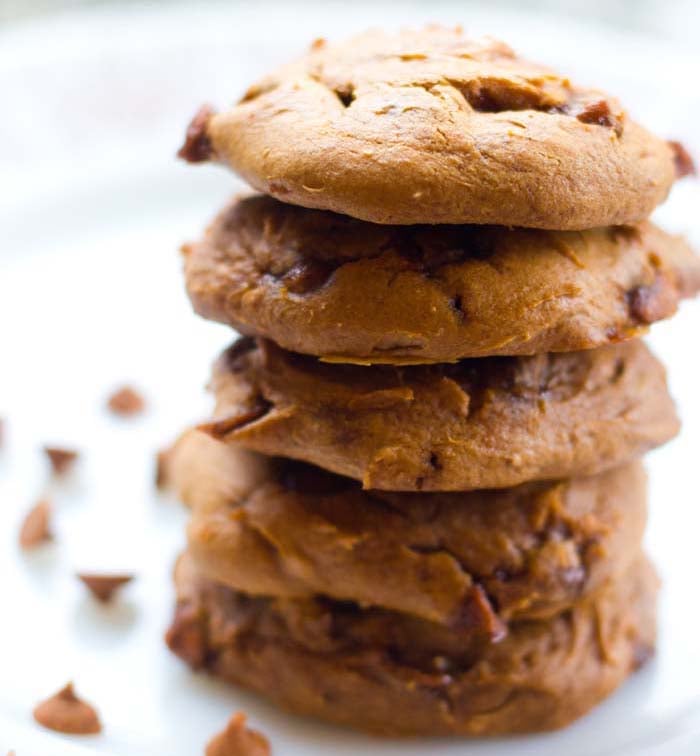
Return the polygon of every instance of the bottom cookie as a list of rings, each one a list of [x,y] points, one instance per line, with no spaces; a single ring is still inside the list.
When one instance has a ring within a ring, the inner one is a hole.
[[[338,724],[387,735],[483,735],[532,732],[559,728],[577,719],[608,695],[651,655],[654,649],[657,578],[651,565],[641,557],[622,578],[609,583],[594,596],[548,621],[523,621],[510,624],[506,637],[496,644],[485,638],[466,637],[434,623],[385,610],[363,609],[351,603],[317,599],[296,600],[253,597],[199,578],[186,555],[176,569],[178,601],[175,618],[166,638],[171,649],[194,668],[204,668],[216,676],[252,689],[287,709]]]

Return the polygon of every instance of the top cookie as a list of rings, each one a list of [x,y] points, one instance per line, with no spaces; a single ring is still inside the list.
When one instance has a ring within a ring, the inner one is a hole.
[[[600,92],[575,86],[546,67],[526,62],[501,42],[469,40],[459,29],[430,28],[391,34],[373,31],[333,46],[318,40],[303,58],[276,71],[249,89],[238,104],[220,114],[203,107],[192,122],[180,155],[193,162],[213,159],[227,163],[256,189],[293,204],[330,210],[378,223],[472,223],[573,230],[639,222],[664,200],[677,173],[685,172],[683,153],[628,119],[617,101]]]

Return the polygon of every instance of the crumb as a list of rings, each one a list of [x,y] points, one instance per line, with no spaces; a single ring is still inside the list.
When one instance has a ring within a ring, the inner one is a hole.
[[[50,526],[51,518],[51,507],[50,502],[46,499],[41,499],[35,505],[26,515],[20,528],[19,541],[21,548],[27,550],[34,548],[48,541],[52,540],[52,535]]]
[[[115,414],[126,416],[130,416],[139,414],[145,410],[145,402],[143,396],[133,388],[129,386],[123,386],[112,394],[108,400],[108,408]]]
[[[271,749],[268,740],[259,732],[246,727],[246,715],[239,712],[232,717],[224,730],[212,738],[206,747],[205,756],[271,756]]]
[[[79,455],[76,450],[58,447],[44,446],[43,449],[50,462],[54,474],[58,476],[62,476],[70,471],[74,465]]]
[[[172,450],[172,446],[158,451],[156,457],[155,482],[156,489],[163,490],[169,486],[169,475],[168,466]]]
[[[33,713],[34,719],[41,725],[47,728],[61,733],[81,735],[96,734],[101,732],[102,728],[97,712],[92,706],[78,698],[74,691],[72,683],[68,683],[64,688],[54,695],[36,706]]]
[[[109,603],[117,590],[124,585],[132,581],[134,576],[130,574],[96,574],[78,573],[77,576],[86,586],[95,598],[102,603]]]

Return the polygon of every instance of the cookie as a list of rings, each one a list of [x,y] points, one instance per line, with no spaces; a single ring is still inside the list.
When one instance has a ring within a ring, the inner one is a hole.
[[[641,557],[623,577],[606,585],[597,594],[550,620],[513,623],[500,643],[385,610],[361,609],[357,605],[324,599],[275,599],[252,597],[199,578],[186,559],[177,568],[178,606],[167,639],[172,650],[195,668],[203,668],[218,677],[249,688],[292,711],[347,726],[388,735],[485,735],[541,731],[562,727],[588,711],[609,694],[652,653],[655,640],[655,600],[658,581],[650,565]]]
[[[531,354],[587,349],[638,335],[647,325],[675,313],[679,300],[700,290],[700,261],[682,239],[668,235],[649,222],[632,227],[565,232],[470,226],[379,226],[332,213],[289,206],[262,195],[234,201],[216,218],[202,241],[185,247],[185,270],[189,295],[199,315],[228,324],[245,333],[268,337],[287,349],[346,362],[398,363],[445,362],[465,357]]]
[[[396,224],[435,223],[471,223],[573,230],[640,222],[666,197],[676,175],[674,148],[630,120],[617,100],[597,90],[583,88],[543,66],[523,60],[501,41],[467,39],[459,29],[429,28],[392,34],[372,31],[338,44],[317,43],[302,59],[283,67],[250,88],[236,105],[218,114],[205,107],[193,119],[180,155],[193,162],[213,160],[226,163],[257,190],[292,204],[329,210],[377,223]]]
[[[211,385],[217,400],[214,418],[200,427],[215,437],[269,455],[299,459],[362,481],[365,488],[402,491],[457,491],[514,486],[527,481],[590,475],[615,467],[672,438],[680,427],[666,385],[664,368],[639,340],[581,352],[539,355],[532,357],[494,357],[448,364],[401,367],[328,364],[284,350],[265,340],[242,339],[228,349],[216,364]]]
[[[595,477],[525,484],[517,488],[463,493],[395,493],[362,491],[358,482],[297,461],[267,457],[222,444],[195,430],[179,439],[169,463],[174,489],[193,512],[189,530],[189,552],[200,575],[246,593],[293,598],[311,598],[319,593],[340,600],[398,611],[452,627],[472,627],[498,634],[504,620],[548,617],[565,609],[627,569],[639,550],[646,520],[646,480],[638,461]]]

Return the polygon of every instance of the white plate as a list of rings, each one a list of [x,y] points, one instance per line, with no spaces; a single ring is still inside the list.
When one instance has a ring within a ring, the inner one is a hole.
[[[172,158],[187,120],[200,101],[230,102],[252,77],[322,33],[333,36],[374,23],[397,24],[397,13],[378,3],[361,13],[324,6],[281,6],[257,18],[251,4],[237,9],[113,10],[69,15],[0,33],[0,90],[4,96],[0,127],[0,227],[2,231],[0,291],[0,413],[9,419],[7,446],[0,455],[0,753],[14,747],[19,756],[91,754],[192,756],[236,709],[243,709],[270,738],[278,756],[344,754],[472,754],[479,756],[687,755],[700,753],[700,617],[694,556],[700,516],[695,470],[700,429],[697,351],[698,304],[686,306],[677,320],[657,327],[652,341],[671,368],[672,386],[687,425],[682,437],[651,457],[653,511],[647,539],[664,577],[659,657],[603,706],[563,733],[512,740],[388,742],[370,739],[288,716],[240,691],[190,673],[166,651],[161,640],[173,604],[169,570],[182,541],[185,516],[176,503],[157,497],[151,484],[153,454],[186,424],[208,410],[203,388],[211,359],[231,338],[229,331],[193,317],[182,291],[177,245],[195,236],[236,185],[223,169],[185,167]],[[545,59],[620,93],[650,126],[700,147],[692,128],[700,117],[699,57],[644,40],[517,15],[469,14],[469,18],[433,5],[427,14],[416,5],[404,5],[399,22],[441,18],[507,37],[534,58]],[[27,506],[46,490],[47,470],[38,450],[42,443],[76,444],[85,453],[72,478],[50,490],[57,507],[57,544],[36,555],[21,555],[16,546],[17,527]],[[64,738],[35,727],[31,719],[32,705],[70,679],[101,710],[105,734],[87,739]],[[134,569],[139,577],[113,608],[101,609],[87,599],[74,574],[75,569]],[[117,422],[102,409],[107,392],[120,381],[132,382],[146,392],[150,411],[141,419]],[[697,188],[692,183],[679,187],[660,215],[668,225],[700,239]]]

